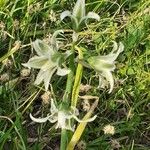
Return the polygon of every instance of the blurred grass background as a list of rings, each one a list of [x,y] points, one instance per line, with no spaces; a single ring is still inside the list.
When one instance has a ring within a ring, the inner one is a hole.
[[[99,116],[94,122],[89,123],[81,139],[86,145],[86,150],[109,150],[113,149],[130,150],[149,150],[150,148],[150,86],[150,74],[149,70],[150,60],[150,1],[146,0],[86,0],[86,7],[87,11],[93,11],[99,14],[101,18],[100,22],[96,23],[91,22],[87,27],[88,31],[82,31],[79,35],[85,39],[80,43],[87,49],[86,53],[93,55],[97,53],[100,54],[107,54],[111,49],[113,39],[118,42],[122,41],[125,46],[124,52],[120,55],[117,64],[117,68],[114,73],[115,79],[115,87],[112,93],[108,95],[106,90],[97,90],[98,80],[92,71],[84,70],[82,84],[89,84],[92,88],[88,91],[79,94],[84,95],[97,95],[100,99],[99,104],[95,113]],[[35,54],[31,47],[30,42],[38,38],[47,40],[56,29],[70,29],[70,24],[69,20],[62,22],[60,20],[60,13],[67,9],[70,10],[73,8],[75,1],[71,0],[11,0],[1,0],[0,3],[0,150],[5,150],[9,149],[14,150],[50,150],[59,149],[60,132],[55,130],[53,125],[49,123],[41,124],[33,123],[29,118],[29,113],[33,111],[38,115],[46,115],[49,110],[49,104],[43,104],[41,96],[44,92],[42,88],[33,86],[33,83],[36,76],[36,71],[31,71],[30,76],[26,77],[22,76],[21,72],[23,68],[22,63],[27,62],[30,57]],[[64,84],[66,79],[55,76],[52,81],[53,89],[57,99],[61,100],[64,89]],[[113,135],[105,135],[102,129],[107,124],[115,125],[116,133]],[[12,51],[16,45],[16,41],[21,41],[21,47]],[[79,107],[82,115],[83,112],[81,103]],[[80,144],[77,149],[83,148]],[[64,42],[69,43],[67,39]],[[72,36],[68,33],[68,37]],[[64,49],[66,48],[64,44]]]

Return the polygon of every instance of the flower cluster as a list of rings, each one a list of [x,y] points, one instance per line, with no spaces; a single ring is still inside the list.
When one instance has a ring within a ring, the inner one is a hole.
[[[30,68],[39,69],[40,70],[38,74],[34,83],[38,85],[44,82],[45,89],[47,92],[49,88],[49,84],[54,73],[56,72],[57,75],[62,76],[68,75],[70,71],[66,66],[66,59],[72,54],[71,50],[66,50],[63,54],[60,50],[59,43],[57,36],[62,34],[64,30],[58,30],[52,35],[49,46],[46,42],[38,39],[32,43],[32,45],[37,54],[37,55],[31,58],[30,58],[28,62],[23,64],[26,67]],[[87,59],[88,64],[91,68],[95,70],[99,77],[99,84],[100,88],[105,82],[105,81],[109,81],[110,87],[109,93],[111,93],[113,89],[114,85],[114,81],[112,73],[114,71],[115,67],[115,61],[120,53],[124,50],[124,46],[120,41],[119,46],[115,41],[114,43],[114,47],[112,51],[107,55],[101,56],[102,55],[95,56],[91,56],[91,57]],[[74,119],[78,122],[88,122],[92,121],[96,118],[96,114],[94,117],[87,119],[81,120],[77,117],[79,114],[78,109],[71,106],[70,108],[66,107],[63,106],[65,102],[62,102],[60,106],[56,105],[53,99],[51,99],[51,103],[50,114],[46,115],[48,116],[44,118],[37,118],[33,117],[30,113],[30,117],[33,121],[41,123],[48,121],[52,123],[56,123],[56,128],[59,128],[74,131],[74,127],[72,124],[71,120]],[[87,19],[91,18],[92,19],[96,19],[98,22],[100,19],[99,15],[93,12],[88,12],[86,15],[85,4],[85,0],[77,0],[77,1],[74,7],[73,12],[71,12],[67,10],[61,13],[61,17],[60,15],[61,20],[65,19],[66,17],[70,17],[72,21],[73,27],[73,32],[72,39],[73,37],[73,42],[75,45],[77,40],[78,42],[78,32],[81,31],[81,30]],[[85,103],[88,104],[88,108],[86,104],[86,109],[89,110],[91,106],[90,105],[91,104]],[[107,127],[103,132],[107,133]],[[50,100],[49,96],[47,99]],[[75,62],[77,61],[72,60]]]
[[[88,61],[91,67],[96,71],[99,76],[99,85],[101,88],[101,85],[105,83],[104,78],[109,82],[110,86],[109,94],[110,93],[111,93],[113,89],[114,85],[114,80],[111,72],[114,71],[115,67],[115,61],[120,53],[124,50],[124,46],[120,41],[119,46],[118,46],[116,42],[114,42],[114,47],[112,51],[107,55],[101,56],[94,56],[89,58]]]
[[[63,32],[64,31],[59,30],[54,33],[51,39],[51,44],[50,46],[45,43],[45,42],[38,39],[34,42],[33,43],[33,47],[35,50],[37,54],[37,55],[31,58],[27,63],[23,64],[26,67],[31,68],[40,69],[40,70],[35,81],[35,84],[38,85],[43,81],[44,81],[44,83],[46,91],[48,90],[50,80],[51,80],[52,75],[56,72],[57,75],[62,76],[63,76],[69,73],[69,69],[65,68],[61,68],[61,65],[63,65],[63,62],[61,62],[63,56],[64,59],[68,57],[71,53],[68,51],[62,54],[59,52],[58,51],[59,48],[57,39],[56,38],[57,35]],[[56,71],[57,69],[57,73]]]
[[[73,28],[75,31],[79,31],[80,30],[83,23],[86,23],[84,22],[88,19],[95,19],[99,21],[100,19],[99,15],[93,12],[88,12],[87,16],[86,14],[85,5],[85,0],[77,0],[76,4],[75,5],[72,14],[71,12],[67,10],[61,13],[61,17],[60,15],[61,20],[62,20],[67,17],[70,17],[72,21],[73,27]]]
[[[51,107],[50,112],[51,114],[44,118],[36,118],[31,115],[33,114],[30,114],[30,117],[34,122],[43,123],[47,121],[50,121],[52,123],[58,122],[57,123],[55,128],[57,129],[58,128],[74,131],[74,126],[71,125],[71,119],[75,119],[78,122],[89,122],[93,121],[96,117],[96,115],[93,117],[89,119],[83,121],[77,118],[77,117],[79,114],[78,110],[77,109],[77,108],[70,107],[72,108],[70,109],[65,109],[61,106],[62,107],[57,107],[55,104],[53,99],[51,99]]]

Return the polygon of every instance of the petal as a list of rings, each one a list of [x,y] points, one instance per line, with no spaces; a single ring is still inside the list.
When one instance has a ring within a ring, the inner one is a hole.
[[[52,123],[54,123],[58,121],[58,120],[57,116],[51,115],[48,120]]]
[[[40,68],[44,71],[51,70],[56,67],[57,67],[57,63],[50,60],[50,59]]]
[[[48,56],[54,53],[52,49],[51,49],[49,45],[47,45],[44,41],[37,39],[34,43],[33,41],[33,46],[35,50],[39,56],[41,55],[44,56],[42,55],[47,56]]]
[[[84,120],[82,120],[78,119],[75,115],[71,116],[77,121],[81,123],[82,122],[91,122],[95,120],[97,116],[98,115],[96,115],[91,118]]]
[[[39,85],[44,79],[44,75],[45,71],[41,70],[40,70],[38,74],[34,83],[35,85]]]
[[[109,62],[114,62],[117,58],[120,53],[124,50],[124,46],[120,41],[119,46],[118,48],[116,41],[115,43],[114,41],[114,46],[112,52],[105,56],[99,56],[101,60],[102,59]]]
[[[58,50],[58,42],[56,37],[60,34],[61,36],[61,33],[64,33],[63,30],[58,30],[56,31],[55,31],[51,39],[51,43],[53,50]]]
[[[114,80],[111,72],[109,71],[104,71],[102,74],[106,79],[109,83],[110,84],[110,88],[109,93],[111,93],[113,89],[114,85]]]
[[[75,16],[78,20],[79,22],[82,18],[83,17],[85,16],[85,0],[77,0],[77,1],[74,7],[73,12],[73,16]]]
[[[49,118],[49,116],[48,116],[44,118],[37,118],[33,117],[31,113],[30,114],[31,121],[32,119],[33,121],[38,123],[42,123],[46,122]]]
[[[43,78],[44,81],[45,89],[47,92],[49,85],[50,81],[52,76],[56,70],[58,68],[53,68],[55,69],[50,69],[46,71],[45,70],[44,76],[44,80]]]
[[[70,70],[66,68],[62,68],[58,67],[57,72],[56,74],[60,76],[64,76],[68,74],[70,71]]]
[[[92,12],[89,12],[86,17],[88,18],[86,19],[92,18],[90,19],[94,19],[98,21],[100,20],[100,16],[96,13]]]
[[[58,114],[58,121],[57,128],[63,128],[64,129],[66,125],[66,115],[63,111],[59,111]]]
[[[21,64],[24,66],[30,68],[40,69],[47,61],[47,58],[43,57],[44,56],[38,57],[40,56],[35,56],[30,59],[29,60],[27,63]]]
[[[101,56],[92,56],[94,57],[90,57],[88,60],[89,63],[93,69],[94,69],[99,73],[100,73],[105,70],[113,71],[115,68],[115,67],[114,63],[103,59]]]
[[[94,19],[98,21],[100,20],[100,16],[96,13],[92,12],[90,12],[84,17],[83,17],[81,21],[80,22],[80,23],[84,21],[85,20],[90,19]]]
[[[99,83],[98,87],[100,88],[102,85],[103,80],[101,75],[99,75]]]
[[[61,22],[64,18],[69,17],[71,16],[71,12],[67,10],[63,12],[62,12],[60,16]]]
[[[73,16],[71,16],[73,28],[77,33],[80,29],[79,28],[79,22],[77,18]]]
[[[55,104],[53,99],[51,99],[51,106],[50,110],[51,114],[58,112],[58,110]]]

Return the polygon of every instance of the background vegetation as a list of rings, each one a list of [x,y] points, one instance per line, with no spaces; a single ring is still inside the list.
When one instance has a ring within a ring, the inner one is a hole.
[[[150,1],[146,0],[86,0],[86,9],[98,13],[102,19],[97,23],[90,23],[90,29],[79,33],[85,38],[86,43],[82,42],[82,46],[89,50],[88,53],[92,55],[94,48],[98,53],[103,54],[108,53],[111,49],[112,40],[122,41],[125,46],[125,50],[120,56],[117,63],[117,68],[114,73],[115,77],[115,88],[111,94],[108,94],[107,89],[99,90],[97,87],[99,79],[94,77],[94,72],[88,72],[84,70],[82,83],[90,85],[91,89],[87,91],[81,91],[80,95],[97,95],[100,99],[99,104],[95,112],[98,116],[96,120],[88,125],[81,139],[85,144],[78,145],[77,149],[81,149],[86,144],[86,150],[109,150],[113,149],[130,150],[146,150],[150,149],[150,94],[149,90],[150,86],[150,74],[149,70],[150,60]],[[49,123],[41,124],[33,123],[29,117],[29,113],[33,112],[40,116],[49,113],[49,104],[44,102],[41,97],[44,92],[43,88],[33,86],[36,74],[36,70],[32,70],[29,76],[25,76],[22,72],[23,66],[20,64],[26,62],[30,57],[34,55],[34,51],[31,49],[30,42],[38,38],[47,40],[56,29],[69,29],[70,20],[62,22],[60,20],[60,13],[67,9],[71,10],[75,1],[71,0],[1,0],[0,3],[0,150],[10,149],[13,150],[24,150],[59,149],[60,135],[60,131],[54,129],[53,125]],[[57,98],[61,100],[64,89],[65,79],[56,77],[52,79],[53,92]],[[102,129],[107,123],[115,126],[116,131],[114,135],[105,135]],[[82,101],[79,107],[82,115]],[[22,41],[19,49],[19,43],[15,41]],[[67,36],[70,36],[69,31]],[[69,43],[69,41],[64,42]],[[66,48],[64,44],[64,49]]]

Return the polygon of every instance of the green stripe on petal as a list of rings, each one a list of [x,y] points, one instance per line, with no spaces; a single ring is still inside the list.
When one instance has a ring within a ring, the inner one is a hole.
[[[85,16],[85,0],[77,0],[77,1],[74,7],[73,12],[73,16],[75,16],[78,20],[79,23],[81,19],[81,18]]]
[[[58,67],[57,74],[57,75],[62,76],[63,76],[67,75],[70,71],[70,70],[66,68],[62,68]]]
[[[44,81],[45,89],[47,92],[49,85],[50,81],[52,76],[56,70],[58,68],[52,68],[54,69],[45,71],[44,76]]]
[[[109,71],[103,71],[102,75],[104,76],[109,83],[110,84],[110,88],[109,93],[111,93],[113,89],[114,85],[114,80],[111,72]]]
[[[21,64],[24,66],[30,68],[40,69],[47,61],[47,58],[40,56],[42,57],[36,56],[32,57],[27,63]]]
[[[38,74],[34,83],[35,85],[39,85],[43,80],[44,78],[43,74],[44,76],[45,71],[41,70],[40,70]]]
[[[33,46],[38,55],[41,56],[43,55],[48,57],[48,56],[53,54],[55,52],[50,48],[51,47],[44,42],[44,41],[37,39],[34,43],[33,41]]]

